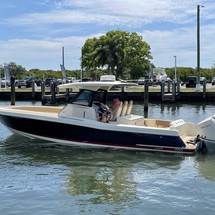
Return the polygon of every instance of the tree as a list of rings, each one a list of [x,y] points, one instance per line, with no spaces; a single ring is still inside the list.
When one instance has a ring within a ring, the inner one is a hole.
[[[8,68],[10,72],[10,75],[15,77],[18,78],[22,77],[23,73],[24,75],[26,71],[27,73],[26,69],[19,65],[17,65],[13,62],[11,62],[6,65]],[[5,67],[1,66],[1,75],[4,74],[4,68]]]
[[[88,70],[106,67],[108,74],[112,74],[119,78],[119,77],[123,78],[125,75],[125,73],[130,73],[131,78],[135,78],[137,70],[143,75],[144,71],[148,69],[149,62],[152,58],[150,50],[150,46],[146,42],[142,41],[142,37],[135,33],[131,33],[118,30],[110,31],[103,35],[98,38],[87,39],[82,49],[82,58],[81,60],[82,64],[82,68]]]

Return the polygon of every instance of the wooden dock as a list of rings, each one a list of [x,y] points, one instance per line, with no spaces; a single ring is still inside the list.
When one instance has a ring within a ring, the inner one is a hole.
[[[202,90],[201,92],[197,92],[192,89],[189,91],[180,90],[180,86],[175,89],[168,86],[160,87],[160,89],[157,85],[156,91],[151,85],[148,89],[144,89],[140,92],[134,88],[134,90],[129,89],[129,90],[115,90],[108,92],[108,100],[111,101],[115,98],[119,98],[121,100],[131,100],[135,101],[142,102],[147,99],[148,102],[155,102],[153,101],[160,102],[215,102],[215,91],[210,91]],[[37,88],[36,90],[32,88],[33,89],[15,89],[14,96],[15,101],[40,101],[44,104],[50,104],[67,103],[76,93],[72,93],[68,91],[64,92],[60,92],[53,89],[57,88],[53,88],[47,89]],[[10,101],[12,97],[12,92],[10,88],[6,89],[0,89],[0,101]],[[148,92],[146,97],[145,92]]]

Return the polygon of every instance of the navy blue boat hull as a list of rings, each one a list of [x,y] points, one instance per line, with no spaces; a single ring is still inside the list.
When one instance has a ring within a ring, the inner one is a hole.
[[[160,151],[164,150],[175,151],[186,151],[184,143],[179,136],[161,135],[144,133],[120,131],[106,130],[95,128],[77,125],[64,123],[55,122],[51,122],[44,120],[33,119],[3,115],[0,116],[3,125],[4,124],[9,128],[18,132],[22,132],[33,136],[41,137],[41,139],[49,139],[56,140],[56,142],[70,142],[83,143],[86,145],[97,145],[106,147],[125,148],[149,150],[156,150]]]

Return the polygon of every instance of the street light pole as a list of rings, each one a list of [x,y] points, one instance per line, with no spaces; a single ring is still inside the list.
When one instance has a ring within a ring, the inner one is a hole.
[[[174,72],[175,78],[175,82],[177,80],[176,69],[176,56],[174,56],[175,60],[175,72],[174,70],[175,74]]]
[[[82,83],[83,75],[83,60],[82,62],[83,58],[83,53],[81,48],[81,69],[80,80]]]
[[[200,91],[200,5],[197,5],[197,78],[196,91]],[[202,5],[201,7],[203,7]]]

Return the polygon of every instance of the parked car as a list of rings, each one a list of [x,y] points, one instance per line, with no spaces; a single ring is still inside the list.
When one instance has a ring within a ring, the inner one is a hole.
[[[4,88],[6,85],[6,87],[10,87],[11,85],[9,80],[5,80],[5,78],[1,78],[0,80],[0,84],[1,88]]]
[[[16,86],[19,88],[24,87],[29,88],[27,87],[32,87],[32,84],[35,83],[36,83],[37,86],[40,86],[41,84],[41,80],[34,77],[26,77],[20,80],[17,80],[16,82]]]
[[[67,77],[66,82],[66,83],[70,83],[77,82],[77,81],[76,77]]]
[[[195,88],[197,83],[197,76],[188,76],[186,80],[186,88],[193,88],[191,87]]]
[[[140,77],[137,82],[139,86],[140,85],[144,85],[145,81],[145,78],[144,77]]]
[[[215,85],[215,77],[213,77],[212,80],[212,85]]]
[[[51,85],[51,82],[59,84],[63,84],[64,83],[63,80],[62,80],[55,78],[46,78],[45,81],[45,86],[48,87]]]
[[[205,77],[200,77],[200,84],[203,85],[204,81],[206,81]]]
[[[83,82],[93,81],[93,78],[89,77],[85,77],[80,80]]]

